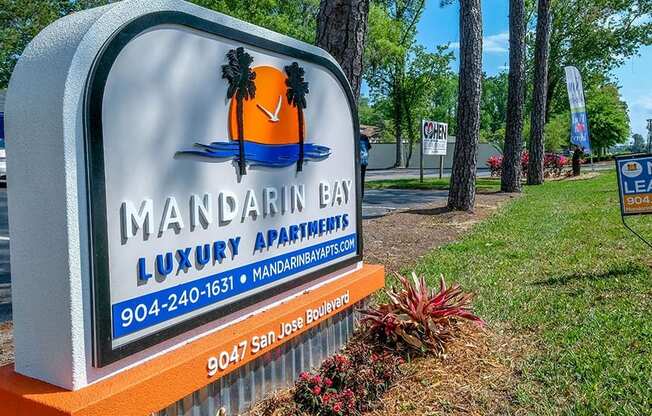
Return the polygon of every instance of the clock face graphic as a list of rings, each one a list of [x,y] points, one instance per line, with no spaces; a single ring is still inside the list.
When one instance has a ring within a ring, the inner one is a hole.
[[[294,62],[282,69],[270,66],[249,66],[254,60],[241,48],[229,51],[229,64],[223,66],[223,76],[228,82],[227,96],[230,100],[228,107],[228,125],[225,130],[228,140],[214,141],[209,144],[196,143],[194,149],[176,152],[180,154],[199,156],[212,159],[236,160],[240,166],[241,175],[246,173],[244,165],[281,168],[297,164],[297,170],[301,172],[304,162],[315,162],[329,158],[330,148],[312,142],[304,116],[309,100],[309,84],[304,78],[304,69]]]

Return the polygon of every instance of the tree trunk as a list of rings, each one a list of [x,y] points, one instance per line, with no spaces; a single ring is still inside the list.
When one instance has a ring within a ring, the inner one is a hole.
[[[304,121],[303,112],[301,108],[297,106],[298,116],[299,138],[299,152],[297,164],[297,170],[299,173],[302,169],[304,158]]]
[[[337,60],[350,83],[355,99],[359,98],[363,69],[363,55],[368,22],[369,0],[321,0],[317,20],[317,29],[316,44],[327,51]]]
[[[523,146],[522,138],[525,88],[525,41],[526,31],[525,0],[510,0],[509,25],[510,34],[509,77],[505,140],[501,180],[501,191],[506,192],[521,192],[521,154]]]
[[[527,182],[530,186],[544,183],[544,133],[546,114],[547,88],[548,78],[549,44],[551,23],[550,4],[551,0],[539,0],[538,7],[536,37],[534,61],[535,62],[534,75],[534,84],[533,101],[531,119],[531,132],[529,146],[529,152],[528,175]]]
[[[244,132],[243,109],[243,104],[242,99],[236,98],[236,109],[238,136],[239,162],[238,161],[240,175],[242,176],[246,175],[245,153],[244,148]]]
[[[457,131],[448,204],[449,209],[460,210],[473,210],[475,201],[475,190],[477,155],[480,121],[480,102],[482,90],[482,31],[481,0],[460,0],[460,56],[458,98]]]
[[[549,75],[549,79],[547,87],[546,111],[546,124],[550,121],[552,110],[552,105],[554,100],[554,96],[558,85],[559,85],[559,78],[555,77],[550,77]],[[549,59],[549,63],[553,61]]]

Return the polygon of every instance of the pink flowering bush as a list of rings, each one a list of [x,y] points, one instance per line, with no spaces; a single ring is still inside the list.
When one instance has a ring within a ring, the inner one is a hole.
[[[544,175],[550,177],[556,177],[561,176],[564,167],[569,163],[569,159],[562,155],[552,154],[554,153],[549,153],[544,156]]]
[[[502,170],[503,157],[499,155],[495,155],[490,157],[487,161],[486,165],[490,168],[491,176],[493,177],[497,177],[501,176]]]
[[[529,158],[529,154],[527,150],[523,150],[521,154],[521,158],[520,162],[521,166],[521,172],[522,176],[527,177]]]
[[[544,175],[547,177],[558,177],[562,175],[563,169],[571,161],[562,155],[551,153],[547,153],[544,157]],[[489,158],[486,163],[490,170],[492,177],[499,177],[502,172],[503,157],[499,155],[494,155]],[[524,150],[521,155],[521,160],[520,160],[522,176],[527,176],[528,170],[529,156],[528,152]]]
[[[321,416],[352,416],[371,409],[382,393],[387,390],[400,375],[399,365],[403,362],[401,358],[385,353],[376,355],[368,345],[359,342],[355,342],[348,345],[343,354],[337,354],[327,358],[315,372],[305,372],[301,374],[295,385],[294,400],[302,410]]]

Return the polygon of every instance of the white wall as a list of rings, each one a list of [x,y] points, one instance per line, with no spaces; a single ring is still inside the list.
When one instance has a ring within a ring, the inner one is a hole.
[[[392,167],[396,159],[395,155],[396,143],[382,143],[380,144],[372,144],[369,157],[369,169],[383,169]],[[489,144],[483,143],[478,144],[478,168],[486,168],[486,162],[491,156],[500,154],[494,147]],[[447,153],[444,163],[444,169],[450,169],[452,165],[455,142],[454,137],[448,140]],[[426,155],[424,158],[424,169],[438,169],[440,156],[430,156]],[[412,168],[419,168],[420,144],[418,142],[414,147],[412,156],[409,167]],[[404,147],[404,154],[407,155],[408,150],[406,144]]]

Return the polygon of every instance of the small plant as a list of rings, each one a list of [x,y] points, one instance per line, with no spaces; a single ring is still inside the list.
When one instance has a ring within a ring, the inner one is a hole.
[[[527,150],[523,150],[521,154],[520,165],[521,163],[521,174],[523,177],[527,177],[529,160],[529,154]]]
[[[444,343],[453,336],[452,329],[457,319],[464,319],[472,321],[480,325],[484,325],[483,321],[472,312],[471,307],[472,294],[466,293],[457,285],[447,288],[443,275],[440,279],[440,286],[438,291],[428,288],[424,277],[412,273],[412,280],[396,274],[401,287],[385,291],[390,301],[362,311],[363,317],[361,323],[367,335],[377,343],[399,353],[422,352],[443,352]]]
[[[565,156],[559,155],[553,153],[549,153],[544,156],[544,172],[545,176],[554,177],[558,177],[562,175],[563,168],[568,164],[569,160]]]
[[[501,176],[502,171],[503,157],[499,155],[492,155],[487,161],[487,165],[490,169],[491,175],[493,177],[497,177]]]
[[[387,353],[377,354],[372,351],[371,347],[361,342],[352,342],[346,348],[343,354],[336,354],[323,361],[319,369],[314,373],[303,372],[295,384],[294,399],[302,410],[321,416],[353,416],[372,409],[382,393],[386,391],[400,375],[399,365],[404,361],[400,358]]]

